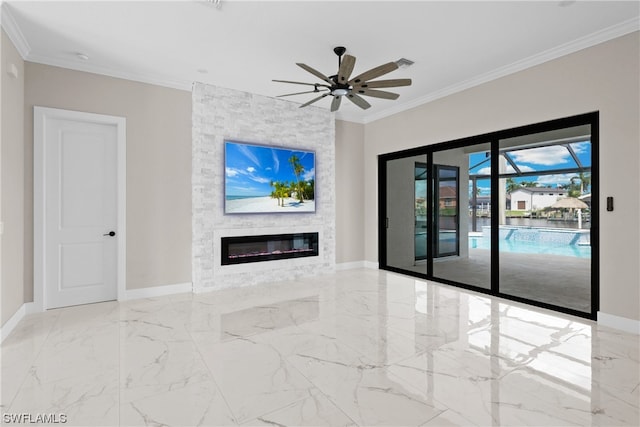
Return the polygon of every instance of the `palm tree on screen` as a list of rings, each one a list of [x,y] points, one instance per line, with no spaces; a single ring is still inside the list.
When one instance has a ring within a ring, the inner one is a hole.
[[[300,175],[304,172],[304,168],[300,162],[300,159],[296,155],[292,155],[288,160],[291,165],[293,169],[294,174],[296,178],[297,197],[300,203],[303,203],[303,193],[302,188],[300,185]]]

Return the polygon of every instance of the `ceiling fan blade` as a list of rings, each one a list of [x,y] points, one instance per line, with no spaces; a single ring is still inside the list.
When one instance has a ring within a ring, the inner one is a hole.
[[[314,103],[327,96],[331,93],[328,92],[324,94],[305,103],[299,106],[301,107],[298,108],[302,108]]]
[[[283,97],[296,95],[312,93],[317,93],[320,91],[318,90],[314,90],[312,91],[306,91],[302,92],[292,93],[281,95],[275,96],[278,97]]]
[[[397,62],[390,62],[369,70],[357,76],[348,82],[352,86],[381,76],[397,69],[398,67]]]
[[[337,111],[339,109],[341,102],[342,97],[340,96],[335,96],[331,104],[331,108],[330,111],[333,112]]]
[[[355,88],[354,91],[361,95],[369,96],[378,98],[394,100],[398,98],[399,94],[394,93],[385,91],[365,89],[363,88]]]
[[[326,76],[318,71],[307,65],[302,63],[297,63],[297,65],[312,74],[333,86],[334,82]]]
[[[351,101],[359,107],[363,109],[367,109],[371,107],[371,105],[365,100],[356,94],[352,93],[348,93],[350,94],[346,95],[350,101]]]
[[[344,55],[341,61],[340,67],[338,71],[338,83],[343,84],[347,83],[355,65],[356,58],[350,55]]]
[[[306,85],[311,86],[315,86],[328,87],[330,86],[316,83],[309,83],[293,81],[283,80],[275,80],[274,78],[273,82],[277,82],[295,84]]]
[[[390,80],[369,81],[365,81],[355,85],[356,87],[371,88],[384,88],[405,86],[409,86],[413,83],[411,79],[392,79]]]

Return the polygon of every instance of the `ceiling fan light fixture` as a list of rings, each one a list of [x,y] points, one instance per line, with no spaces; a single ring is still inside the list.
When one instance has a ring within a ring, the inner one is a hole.
[[[349,93],[349,89],[345,88],[336,88],[330,93],[334,96],[343,96],[348,94]]]

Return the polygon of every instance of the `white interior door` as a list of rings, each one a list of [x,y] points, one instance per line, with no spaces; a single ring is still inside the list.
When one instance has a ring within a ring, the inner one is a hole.
[[[77,113],[73,114],[52,114],[43,118],[42,141],[44,219],[42,223],[44,308],[52,308],[117,299],[118,294],[118,241],[121,237],[118,228],[118,143],[119,131],[118,124],[95,120],[95,115]]]

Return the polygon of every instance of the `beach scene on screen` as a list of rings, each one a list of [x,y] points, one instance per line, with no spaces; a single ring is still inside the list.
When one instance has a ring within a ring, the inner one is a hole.
[[[264,146],[228,141],[225,144],[225,213],[254,213],[315,212],[315,152],[304,151],[272,146]]]

